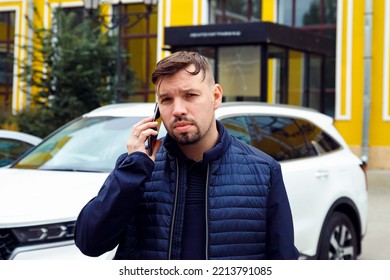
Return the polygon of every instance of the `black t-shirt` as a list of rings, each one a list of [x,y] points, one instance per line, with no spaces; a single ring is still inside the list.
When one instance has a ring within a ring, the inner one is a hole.
[[[185,207],[183,236],[182,243],[182,251],[181,258],[189,260],[198,260],[205,259],[206,233],[206,211],[205,196],[207,171],[207,167],[203,166],[202,163],[192,161],[188,161],[187,176],[187,186]]]

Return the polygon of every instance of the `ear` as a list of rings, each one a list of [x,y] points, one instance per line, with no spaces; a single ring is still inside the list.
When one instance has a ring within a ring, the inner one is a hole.
[[[222,101],[223,92],[222,88],[219,84],[215,84],[214,87],[213,93],[214,103],[214,109],[215,109],[219,108]]]

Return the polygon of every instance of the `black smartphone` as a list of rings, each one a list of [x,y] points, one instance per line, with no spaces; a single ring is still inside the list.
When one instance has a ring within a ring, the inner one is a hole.
[[[147,149],[150,156],[152,155],[155,144],[157,137],[157,136],[152,135],[148,137],[147,142]],[[158,105],[158,103],[156,103],[153,116],[153,121],[157,121],[158,123],[158,125],[156,129],[154,129],[158,131],[161,123],[161,117]]]

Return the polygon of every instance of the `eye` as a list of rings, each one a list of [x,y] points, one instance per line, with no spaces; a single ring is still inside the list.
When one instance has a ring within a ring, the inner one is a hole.
[[[189,98],[197,96],[195,93],[192,93],[190,92],[185,95]]]
[[[172,99],[173,98],[168,97],[164,97],[160,99],[160,101],[162,104],[170,102]]]

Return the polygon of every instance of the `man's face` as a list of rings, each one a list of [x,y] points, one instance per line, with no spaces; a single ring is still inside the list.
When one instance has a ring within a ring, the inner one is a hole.
[[[207,141],[207,136],[216,131],[214,111],[219,107],[222,96],[222,90],[220,86],[213,83],[206,77],[203,81],[203,73],[199,73],[195,75],[190,74],[184,69],[172,76],[166,78],[157,84],[158,91],[157,96],[163,122],[169,134],[181,145],[188,145],[198,143],[202,141]],[[194,71],[194,66],[192,65],[185,68],[190,72]]]

